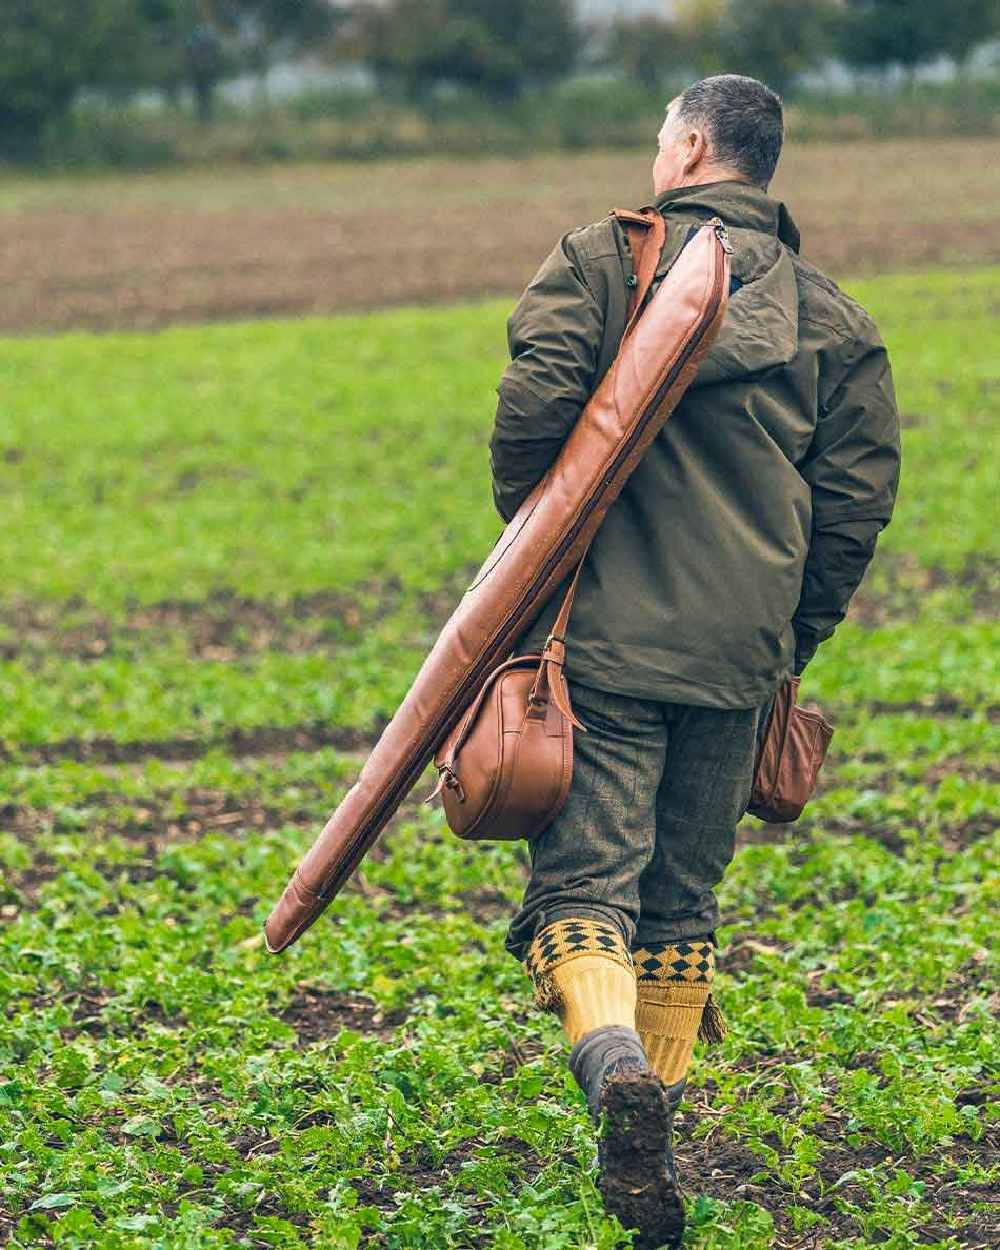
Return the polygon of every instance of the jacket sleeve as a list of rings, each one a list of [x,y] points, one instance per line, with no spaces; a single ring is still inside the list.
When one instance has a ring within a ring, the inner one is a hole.
[[[829,638],[842,619],[874,553],[879,532],[890,522],[897,490],[900,464],[899,421],[887,351],[870,322],[861,335],[851,340],[838,363],[833,388],[822,405],[812,445],[799,470],[811,487],[813,511],[811,543],[805,567],[800,601],[792,621],[796,637],[795,673],[801,673],[821,642]]]
[[[595,382],[606,311],[587,280],[569,232],[559,241],[525,290],[506,325],[511,360],[497,388],[499,398],[490,449],[494,502],[502,518],[509,522],[525,497],[550,467],[591,394]]]

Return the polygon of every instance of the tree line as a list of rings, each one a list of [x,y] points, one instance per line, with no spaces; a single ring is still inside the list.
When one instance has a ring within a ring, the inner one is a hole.
[[[833,58],[860,69],[885,70],[898,65],[907,74],[945,54],[961,68],[978,45],[1000,35],[1000,0],[777,0],[680,0],[672,14],[582,26],[572,0],[0,0],[0,146],[8,152],[30,152],[48,126],[66,114],[86,88],[124,99],[139,91],[157,89],[174,102],[190,96],[202,121],[211,122],[218,84],[239,73],[264,73],[275,61],[303,53],[368,67],[382,93],[417,102],[429,100],[443,87],[473,90],[500,106],[588,67],[622,75],[655,92],[681,77],[729,70],[757,75],[787,94],[803,73]]]

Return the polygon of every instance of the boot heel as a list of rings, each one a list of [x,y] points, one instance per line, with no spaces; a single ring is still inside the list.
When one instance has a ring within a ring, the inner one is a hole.
[[[614,1214],[625,1229],[638,1229],[634,1250],[658,1250],[679,1245],[684,1229],[684,1209],[680,1193],[668,1162],[671,1150],[672,1110],[664,1084],[652,1072],[627,1072],[608,1078],[601,1096],[602,1129],[599,1143],[600,1189],[607,1212]]]

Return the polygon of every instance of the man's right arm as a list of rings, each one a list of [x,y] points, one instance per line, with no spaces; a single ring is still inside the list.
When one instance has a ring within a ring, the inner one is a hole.
[[[796,637],[795,673],[801,673],[821,642],[830,637],[841,621],[873,555],[878,534],[890,521],[897,491],[900,462],[899,421],[887,352],[873,325],[867,320],[858,336],[843,344],[833,385],[822,404],[812,445],[799,470],[812,489],[813,518],[810,547],[805,567],[800,601],[792,622]]]
[[[573,231],[563,236],[525,290],[507,323],[511,360],[497,388],[499,398],[490,446],[490,455],[495,505],[502,518],[507,522],[554,461],[593,391],[606,310],[589,284],[573,245]]]

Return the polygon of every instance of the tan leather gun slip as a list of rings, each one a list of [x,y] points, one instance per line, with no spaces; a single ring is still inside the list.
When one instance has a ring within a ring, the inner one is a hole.
[[[275,953],[292,944],[316,919],[343,886],[477,694],[486,676],[511,653],[518,639],[578,561],[611,504],[695,376],[720,327],[728,300],[731,252],[722,222],[713,221],[700,228],[681,251],[645,308],[640,301],[627,326],[616,358],[589,400],[554,463],[512,518],[441,632],[394,717],[382,733],[359,776],[297,868],[265,925],[266,948]],[[636,213],[615,211],[631,237],[644,228],[650,232],[639,263],[638,285],[645,294],[655,273],[665,236],[665,223],[656,208]]]

